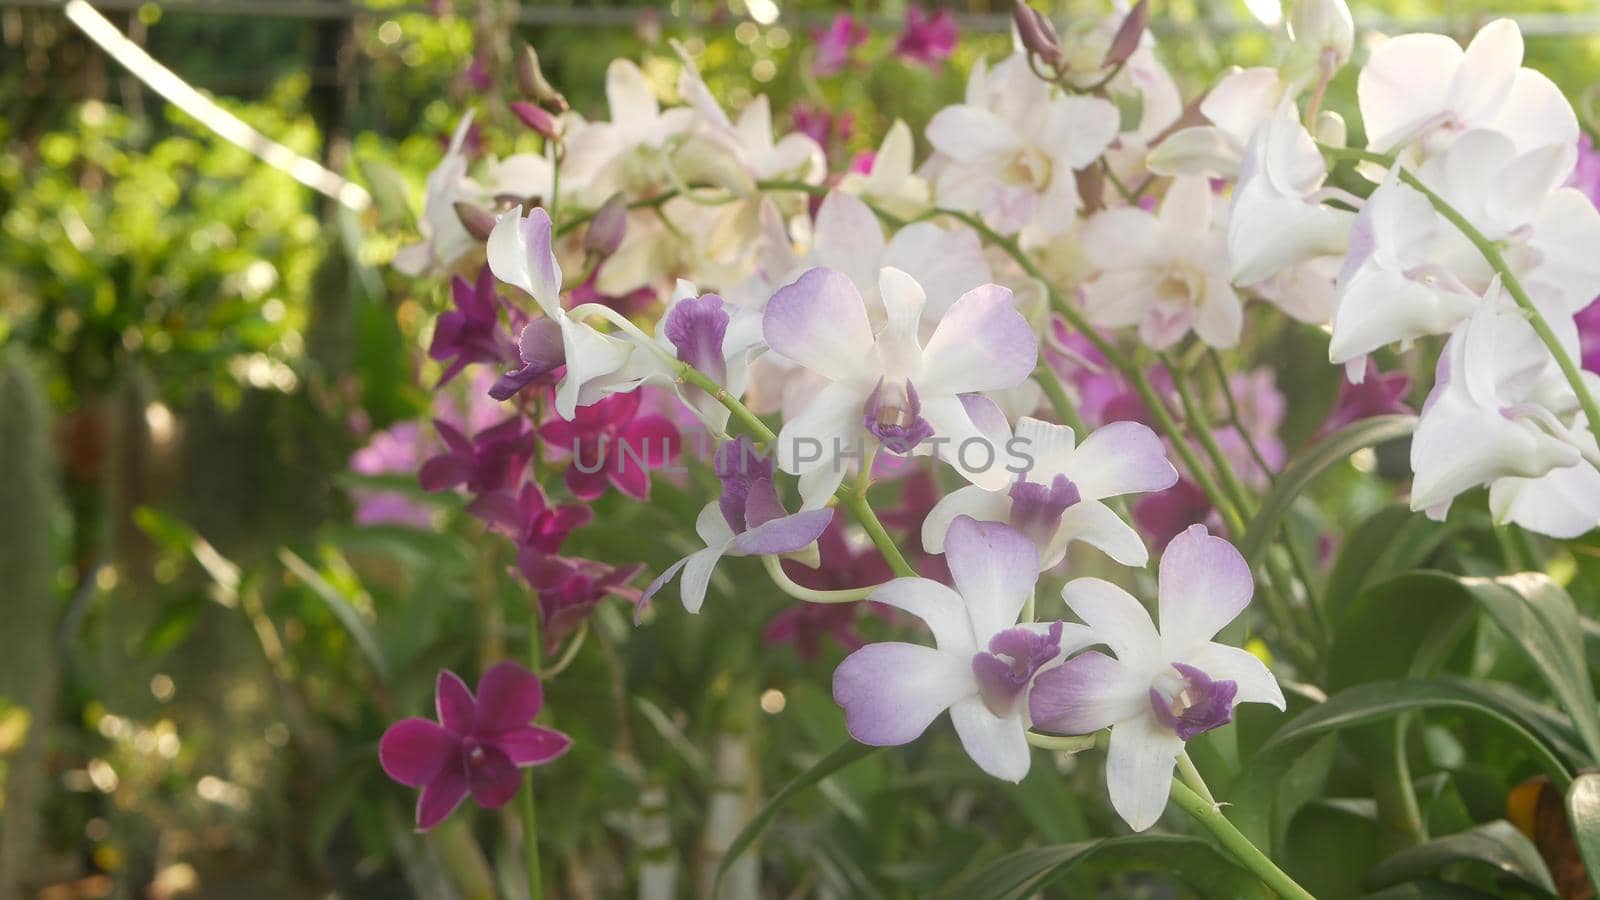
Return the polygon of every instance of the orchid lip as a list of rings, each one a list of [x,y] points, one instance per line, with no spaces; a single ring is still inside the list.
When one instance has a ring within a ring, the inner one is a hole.
[[[1151,707],[1156,719],[1185,741],[1232,721],[1234,700],[1238,690],[1237,682],[1229,680],[1213,680],[1204,672],[1194,667],[1175,662],[1171,667],[1176,674],[1162,672],[1148,691]]]
[[[1064,511],[1082,500],[1081,493],[1075,484],[1064,474],[1058,474],[1046,485],[1020,479],[1014,483],[1009,492],[1011,503],[1011,524],[1042,548],[1049,545],[1060,525]]]
[[[908,454],[920,444],[935,434],[931,424],[921,417],[921,404],[914,385],[908,381],[904,382],[903,391],[897,391],[881,379],[869,398],[863,417],[863,424],[866,430],[891,452],[902,455]]]
[[[974,654],[972,661],[972,669],[980,685],[981,696],[990,710],[998,716],[1009,717],[1015,714],[1018,704],[1030,683],[1039,670],[1059,654],[1064,623],[1054,622],[1045,636],[1025,627],[1011,628],[996,634],[989,642],[987,651]]]

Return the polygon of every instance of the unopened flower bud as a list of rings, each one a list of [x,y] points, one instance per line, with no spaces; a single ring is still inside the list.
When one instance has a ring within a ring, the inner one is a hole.
[[[596,212],[591,219],[585,232],[583,245],[586,252],[601,257],[606,257],[616,252],[626,234],[628,204],[623,194],[617,193],[611,196]]]
[[[1317,142],[1334,147],[1345,147],[1348,129],[1344,120],[1336,111],[1322,110],[1317,115],[1313,129],[1313,136]]]
[[[1103,61],[1103,66],[1110,67],[1125,63],[1138,49],[1148,25],[1149,19],[1149,11],[1148,0],[1140,0],[1127,15],[1116,33]]]
[[[454,205],[454,211],[465,230],[477,240],[486,241],[496,222],[495,216],[486,210],[464,201],[456,201]]]
[[[514,101],[508,105],[515,116],[526,126],[549,139],[559,140],[559,125],[555,117],[538,105],[524,101]]]
[[[1015,0],[1013,11],[1013,21],[1020,40],[1025,49],[1036,56],[1045,64],[1053,67],[1059,65],[1063,57],[1058,36],[1053,25],[1048,18],[1022,0]]]
[[[1336,68],[1349,60],[1353,47],[1355,32],[1352,16],[1345,0],[1299,0],[1292,10],[1289,21],[1290,34],[1296,45],[1305,45],[1318,57],[1325,51],[1333,51]]]
[[[529,45],[524,44],[516,60],[515,69],[518,85],[524,96],[537,103],[562,112],[570,108],[566,98],[547,81],[543,74],[536,51]]]

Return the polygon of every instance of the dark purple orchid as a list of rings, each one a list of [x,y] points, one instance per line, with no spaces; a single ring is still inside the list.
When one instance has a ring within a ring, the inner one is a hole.
[[[1600,297],[1576,315],[1575,320],[1578,329],[1582,368],[1592,372],[1600,373]]]
[[[533,438],[520,417],[512,417],[480,432],[471,439],[445,421],[437,419],[433,423],[447,450],[425,461],[417,473],[419,482],[426,491],[440,491],[464,484],[473,494],[493,491],[515,482],[531,458]]]
[[[593,513],[587,506],[576,504],[552,506],[537,483],[529,481],[514,495],[509,491],[497,491],[481,495],[469,505],[468,510],[511,539],[517,547],[517,567],[535,589],[556,585],[569,575],[568,568],[556,555],[569,534],[592,521]]]
[[[849,63],[852,50],[866,42],[869,35],[868,29],[848,13],[839,13],[832,21],[826,30],[813,30],[813,38],[818,46],[812,72],[820,78],[838,73]]]
[[[1413,414],[1414,412],[1404,401],[1411,388],[1411,378],[1404,372],[1381,373],[1376,364],[1369,358],[1363,383],[1353,384],[1347,380],[1342,381],[1337,399],[1328,417],[1319,429],[1319,435],[1326,435],[1359,420],[1389,414]]]
[[[936,69],[951,55],[958,38],[956,24],[949,10],[940,10],[930,16],[920,6],[912,5],[906,9],[906,22],[904,30],[894,45],[894,53],[903,60]]]
[[[539,435],[550,444],[573,455],[565,476],[565,483],[575,496],[584,500],[592,500],[604,495],[609,485],[636,499],[648,499],[650,487],[649,469],[667,466],[676,459],[681,448],[681,438],[677,428],[666,418],[656,415],[639,415],[639,391],[612,395],[589,406],[577,408],[571,421],[557,419],[540,426]]]
[[[1171,487],[1161,492],[1144,495],[1136,502],[1132,511],[1134,521],[1150,542],[1157,545],[1163,545],[1175,538],[1195,522],[1207,522],[1217,527],[1218,516],[1206,494],[1196,483],[1187,478],[1181,478]]]
[[[416,716],[391,724],[379,742],[379,759],[387,775],[405,786],[422,788],[416,809],[416,829],[425,831],[440,823],[470,794],[481,807],[492,809],[508,804],[522,783],[518,769],[552,761],[568,750],[571,739],[558,731],[529,724],[542,707],[542,687],[537,676],[514,662],[501,662],[488,669],[479,681],[476,697],[453,671],[441,671],[436,685],[437,722]]]
[[[475,363],[503,363],[516,359],[516,349],[508,333],[502,329],[498,316],[498,301],[491,272],[484,267],[473,283],[458,275],[452,278],[451,289],[455,309],[444,312],[438,317],[429,350],[430,359],[450,362],[438,383],[441,387],[451,380],[468,365]]]
[[[554,585],[539,589],[538,602],[543,637],[547,652],[552,652],[586,620],[603,599],[611,595],[636,604],[640,593],[627,585],[644,569],[642,564],[618,567],[587,559],[563,559],[555,562],[563,576]]]

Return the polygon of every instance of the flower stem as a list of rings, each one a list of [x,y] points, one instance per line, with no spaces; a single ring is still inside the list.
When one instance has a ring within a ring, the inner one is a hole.
[[[524,782],[520,797],[524,852],[530,900],[541,900],[543,884],[538,843],[538,829],[533,777],[533,768],[529,767],[524,773]],[[535,604],[530,615],[528,658],[530,671],[538,672],[542,667],[543,649],[540,618],[540,611]]]
[[[855,602],[865,599],[882,585],[873,585],[865,587],[845,590],[821,590],[807,588],[793,581],[784,571],[781,565],[781,559],[778,555],[768,554],[761,557],[763,565],[776,586],[784,593],[791,597],[807,602],[823,604],[835,604]]]
[[[1209,832],[1237,861],[1254,874],[1281,897],[1293,900],[1314,900],[1313,896],[1284,872],[1231,823],[1213,803],[1179,779],[1175,779],[1172,786],[1172,796],[1178,806]]]

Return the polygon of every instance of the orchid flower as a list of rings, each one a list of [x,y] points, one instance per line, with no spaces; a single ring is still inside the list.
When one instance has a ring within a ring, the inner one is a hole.
[[[935,193],[940,206],[980,214],[989,225],[1002,234],[1015,234],[1031,224],[1047,237],[1068,230],[1081,206],[1074,173],[1098,159],[1117,136],[1121,117],[1112,102],[1098,97],[1057,94],[1029,70],[1025,54],[1015,54],[989,70],[981,61],[971,72],[964,103],[939,110],[927,127],[928,141],[948,161],[937,178]]]
[[[547,652],[553,652],[589,618],[602,600],[608,596],[637,601],[638,590],[627,586],[643,568],[642,564],[617,567],[589,559],[561,559],[556,561],[560,574],[552,585],[539,589],[537,601],[540,618],[540,634]]]
[[[1013,387],[1029,376],[1037,358],[1037,340],[1026,320],[1013,308],[1010,290],[989,284],[964,293],[941,319],[924,345],[919,328],[926,298],[921,286],[901,269],[883,268],[878,281],[887,319],[875,333],[864,300],[849,276],[817,267],[774,295],[764,313],[764,336],[770,349],[827,381],[803,411],[785,422],[777,442],[777,459],[782,470],[800,476],[804,508],[817,508],[840,486],[845,474],[844,459],[874,443],[898,454],[932,454],[950,463],[973,483],[998,487],[1007,479],[999,459],[997,430],[1009,431],[996,407],[977,393]]]
[[[480,432],[470,439],[446,421],[434,419],[435,429],[447,448],[445,452],[434,456],[424,462],[418,471],[418,480],[423,490],[434,492],[464,484],[473,494],[496,490],[510,482],[515,483],[532,455],[532,436],[526,429],[522,418],[514,416]]]
[[[944,60],[949,57],[958,39],[956,24],[949,10],[942,9],[930,15],[917,5],[906,7],[906,18],[904,30],[894,44],[893,53],[907,62],[919,63],[936,70]]]
[[[1377,368],[1377,364],[1369,359],[1363,381],[1358,383],[1342,379],[1334,406],[1318,430],[1319,436],[1324,436],[1352,423],[1371,417],[1395,414],[1415,414],[1404,401],[1412,386],[1412,378],[1405,371],[1382,372]]]
[[[480,679],[476,697],[453,671],[441,671],[437,680],[436,705],[438,722],[418,717],[404,719],[389,726],[379,742],[379,760],[387,775],[405,786],[422,788],[416,808],[416,828],[425,832],[443,821],[469,794],[481,807],[495,810],[512,800],[523,781],[519,769],[552,761],[568,750],[572,741],[559,731],[529,724],[542,707],[542,687],[537,676],[509,660],[490,667]]]
[[[1174,179],[1156,215],[1136,207],[1123,207],[1098,213],[1085,224],[1082,239],[1085,257],[1098,262],[1101,272],[1080,287],[1086,315],[1093,324],[1110,328],[1138,325],[1140,340],[1155,351],[1169,348],[1192,329],[1205,343],[1221,349],[1237,345],[1243,325],[1242,301],[1230,283],[1226,238],[1226,211],[1205,178],[1190,176]]]
[[[469,162],[463,149],[474,118],[470,110],[459,122],[443,158],[427,177],[423,213],[417,224],[421,240],[398,251],[394,259],[395,268],[407,275],[418,276],[430,271],[447,268],[479,244],[462,224],[454,206],[459,202],[474,204],[485,203],[499,194],[509,192],[525,195],[548,193],[553,171],[548,161],[534,154],[520,154],[489,164],[482,183],[468,176]]]
[[[585,504],[552,505],[536,481],[524,482],[519,491],[501,490],[481,494],[469,504],[468,511],[484,521],[493,529],[509,537],[515,545],[517,567],[531,587],[540,590],[557,585],[567,577],[567,571],[557,554],[569,535],[592,521],[593,511]]]
[[[683,107],[662,110],[653,88],[637,65],[627,59],[613,59],[606,70],[606,94],[611,120],[604,122],[583,122],[570,113],[565,118],[569,123],[561,174],[564,192],[578,195],[583,205],[595,209],[616,192],[638,197],[670,183],[671,142],[690,128],[696,116],[693,110]]]
[[[673,46],[683,64],[678,81],[678,92],[697,112],[700,126],[709,131],[711,138],[726,147],[734,158],[744,165],[754,179],[793,179],[812,184],[820,183],[826,172],[826,160],[821,142],[799,130],[774,141],[770,101],[765,94],[757,94],[741,111],[736,122],[730,118],[705,84],[690,53],[680,42],[673,41]]]
[[[728,395],[737,398],[744,395],[748,379],[750,360],[762,343],[760,314],[734,306],[715,294],[700,294],[693,284],[680,280],[673,300],[661,317],[656,338],[665,350],[727,390]],[[719,434],[725,431],[731,412],[718,399],[695,387],[674,379],[672,384],[679,397],[700,419]]]
[[[600,498],[611,486],[630,498],[648,500],[650,489],[649,470],[663,467],[675,460],[681,450],[681,438],[677,428],[663,416],[639,414],[641,399],[637,391],[612,395],[578,409],[570,419],[552,419],[539,427],[539,436],[552,447],[572,454],[564,478],[567,488],[579,499],[589,501]]]
[[[610,394],[634,390],[650,376],[660,374],[661,364],[652,351],[637,343],[600,332],[585,323],[572,319],[561,306],[562,271],[552,249],[552,222],[544,208],[531,208],[525,217],[520,207],[500,216],[487,242],[488,266],[497,279],[523,290],[536,301],[545,318],[532,320],[523,331],[518,343],[524,367],[502,379],[496,386],[496,395],[506,397],[535,379],[562,366],[566,368],[556,388],[555,409],[563,418],[571,419],[579,405],[589,405]]]
[[[1478,485],[1490,484],[1490,507],[1500,521],[1514,521],[1531,530],[1562,537],[1577,536],[1600,524],[1600,471],[1583,457],[1585,449],[1594,455],[1594,435],[1577,414],[1577,402],[1569,385],[1531,325],[1501,292],[1497,282],[1481,307],[1449,341],[1440,356],[1434,389],[1427,399],[1412,442],[1412,507],[1442,520],[1455,496]],[[1590,373],[1587,382],[1600,387],[1600,377]]]
[[[1160,438],[1146,426],[1135,422],[1115,422],[1093,432],[1077,447],[1072,428],[1026,417],[1019,420],[1011,447],[1029,463],[1007,490],[990,491],[974,485],[961,488],[943,497],[922,523],[922,544],[929,553],[942,552],[951,522],[961,516],[1008,523],[1035,543],[1042,572],[1060,563],[1071,540],[1083,540],[1126,565],[1142,567],[1149,557],[1139,535],[1101,500],[1112,496],[1165,490],[1177,481],[1178,473],[1166,457]]]
[[[726,556],[775,555],[799,553],[812,546],[834,516],[832,509],[811,509],[789,515],[777,493],[771,459],[760,455],[749,438],[742,435],[737,440],[721,445],[714,459],[714,468],[723,488],[720,499],[704,507],[696,520],[695,530],[706,546],[668,567],[646,589],[640,601],[640,609],[667,583],[682,570],[681,598],[687,612],[698,613],[703,604],[715,565]]]
[[[513,358],[515,351],[510,337],[502,330],[498,316],[499,304],[490,271],[484,267],[473,283],[457,275],[451,277],[451,291],[454,309],[441,313],[436,321],[428,353],[430,358],[449,364],[435,387],[446,385],[469,364],[486,362],[503,363]]]
[[[833,699],[844,711],[847,730],[859,742],[875,746],[903,745],[917,739],[940,714],[948,710],[964,749],[979,767],[996,778],[1019,782],[1031,767],[1024,716],[1028,689],[1036,674],[1062,656],[1089,644],[1094,637],[1082,626],[1058,622],[1018,624],[1018,616],[1034,588],[1038,568],[1036,548],[1028,538],[1008,526],[962,516],[951,523],[945,551],[955,588],[922,578],[898,578],[875,591],[870,599],[918,616],[931,630],[936,647],[897,642],[870,644],[854,652],[834,670]]]
[[[1323,185],[1329,170],[1311,135],[1300,124],[1292,104],[1285,104],[1255,132],[1245,153],[1228,218],[1227,245],[1234,283],[1249,285],[1261,282],[1295,265],[1345,252],[1354,214],[1323,205]]]
[[[824,30],[814,30],[812,35],[817,45],[817,52],[812,67],[813,74],[818,77],[827,77],[838,73],[848,64],[853,50],[865,42],[869,36],[868,29],[848,13],[839,13],[832,20],[828,28]]]
[[[1514,20],[1498,19],[1482,27],[1464,51],[1452,38],[1437,34],[1410,34],[1388,39],[1373,50],[1358,79],[1357,96],[1370,150],[1381,153],[1405,149],[1402,160],[1413,164],[1447,149],[1461,134],[1473,129],[1492,129],[1512,141],[1518,154],[1551,145],[1569,147],[1576,143],[1579,128],[1572,109],[1558,87],[1540,72],[1522,67],[1524,47],[1521,32]]]
[[[931,203],[931,193],[928,181],[914,173],[914,140],[909,127],[903,120],[896,119],[886,133],[865,172],[848,171],[839,181],[839,189],[871,203],[891,214],[907,220],[926,212]],[[906,230],[931,223],[918,223],[901,230]]]
[[[1284,710],[1286,701],[1273,675],[1257,657],[1241,649],[1215,642],[1211,639],[1246,608],[1253,591],[1253,579],[1244,558],[1229,542],[1209,534],[1204,525],[1193,525],[1167,545],[1159,564],[1159,632],[1142,604],[1119,586],[1097,578],[1078,578],[1063,588],[1063,600],[1089,627],[1092,642],[1105,644],[1112,656],[1096,651],[1084,652],[1037,676],[1028,707],[1036,727],[1065,734],[1086,734],[1111,727],[1106,773],[1112,806],[1131,828],[1141,832],[1155,823],[1166,806],[1176,760],[1188,740],[1231,721],[1236,704],[1262,701]]]

